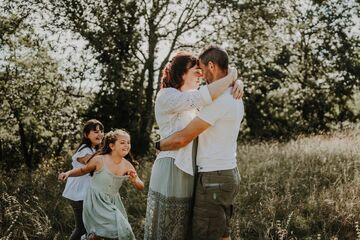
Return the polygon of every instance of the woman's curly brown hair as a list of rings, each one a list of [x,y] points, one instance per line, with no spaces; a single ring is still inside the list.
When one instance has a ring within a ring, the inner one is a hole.
[[[197,58],[192,54],[188,52],[182,51],[176,54],[172,59],[165,67],[162,72],[162,75],[160,84],[161,88],[170,88],[170,87],[178,89],[184,84],[184,81],[182,77],[188,70],[196,65],[197,65]]]

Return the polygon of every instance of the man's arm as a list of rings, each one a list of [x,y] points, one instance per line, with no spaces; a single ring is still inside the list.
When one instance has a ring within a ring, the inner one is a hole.
[[[203,120],[198,117],[195,117],[185,128],[179,131],[160,141],[160,151],[175,150],[181,148],[185,146],[193,140],[204,131],[211,126],[210,124]]]

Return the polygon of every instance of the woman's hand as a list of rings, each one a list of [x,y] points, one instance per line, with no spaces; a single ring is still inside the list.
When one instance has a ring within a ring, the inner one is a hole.
[[[229,75],[230,73],[233,80],[233,82],[237,80],[237,75],[238,77],[237,70],[237,69],[233,67],[229,67]]]
[[[244,93],[243,88],[244,90],[244,85],[242,81],[241,80],[237,80],[238,75],[237,73],[237,69],[232,67],[229,67],[229,73],[231,76],[234,82],[232,84],[232,94],[234,98],[234,99],[238,99],[242,98],[242,97]]]
[[[64,182],[66,181],[69,176],[69,172],[64,172],[66,173],[63,172],[58,175],[58,180]]]
[[[243,97],[244,93],[244,85],[242,81],[240,80],[236,80],[233,87],[232,88],[232,94],[234,99],[239,99]]]

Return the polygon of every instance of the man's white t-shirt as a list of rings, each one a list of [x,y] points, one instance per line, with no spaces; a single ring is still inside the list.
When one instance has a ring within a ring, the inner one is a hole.
[[[240,125],[244,115],[244,106],[242,100],[235,100],[231,94],[231,89],[229,88],[211,104],[206,106],[199,112],[198,117],[212,126],[199,135],[199,142],[197,156],[197,164],[199,168],[199,172],[208,172],[212,171],[233,169],[237,166],[236,161],[237,138],[240,129]]]

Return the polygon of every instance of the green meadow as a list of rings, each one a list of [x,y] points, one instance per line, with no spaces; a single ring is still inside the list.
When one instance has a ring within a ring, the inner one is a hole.
[[[355,239],[360,236],[357,224],[360,219],[359,185],[360,179],[359,171],[360,151],[360,132],[357,130],[348,132],[299,138],[286,143],[270,142],[239,145],[239,165],[242,175],[241,191],[237,199],[237,209],[234,219],[235,239]]]
[[[355,239],[360,238],[359,224],[360,220],[360,176],[359,172],[360,150],[360,129],[329,134],[302,137],[286,142],[263,142],[239,143],[238,150],[238,164],[241,174],[241,188],[236,200],[236,204],[232,224],[232,239]],[[34,172],[30,174],[24,169],[11,172],[1,172],[1,188],[0,205],[2,209],[0,239],[66,239],[71,232],[73,224],[71,208],[61,196],[64,185],[56,180],[57,172],[69,166],[66,159],[59,158],[46,161]],[[130,220],[138,239],[142,239],[146,204],[146,189],[143,193],[136,191],[127,185],[121,192]],[[152,163],[150,158],[143,160],[138,170],[141,176],[148,185]]]

